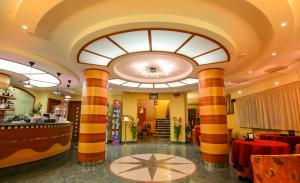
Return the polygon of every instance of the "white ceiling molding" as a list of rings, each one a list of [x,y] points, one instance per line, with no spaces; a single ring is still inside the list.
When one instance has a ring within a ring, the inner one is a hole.
[[[145,83],[133,82],[121,79],[112,79],[107,82],[110,84],[112,84],[122,86],[137,88],[150,89],[154,88],[157,89],[162,89],[175,88],[184,86],[189,85],[193,85],[198,83],[198,79],[192,78],[189,77],[179,81],[166,83]]]

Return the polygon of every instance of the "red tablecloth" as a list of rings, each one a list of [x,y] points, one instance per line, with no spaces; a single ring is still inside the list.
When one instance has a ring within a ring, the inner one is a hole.
[[[247,175],[250,180],[252,180],[252,168],[250,160],[250,156],[253,155],[267,155],[286,154],[290,154],[290,149],[289,144],[283,142],[264,140],[247,141],[243,140],[235,140],[232,145],[232,151],[231,160],[236,168],[240,171],[244,170],[243,169],[243,168],[247,168]]]
[[[281,136],[278,134],[261,134],[259,135],[261,140],[270,140],[284,142],[289,144],[290,145],[291,153],[294,153],[296,144],[300,144],[300,136]]]

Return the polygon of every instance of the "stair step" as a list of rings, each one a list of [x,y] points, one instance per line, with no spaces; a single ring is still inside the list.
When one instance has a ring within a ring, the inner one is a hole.
[[[158,131],[155,133],[160,134],[170,134],[170,132],[168,131]]]
[[[157,135],[158,138],[169,138],[171,136],[167,135]]]
[[[169,129],[156,129],[157,132],[169,132],[171,130]]]

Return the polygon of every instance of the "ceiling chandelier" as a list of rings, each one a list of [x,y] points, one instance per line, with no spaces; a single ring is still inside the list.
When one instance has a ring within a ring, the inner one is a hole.
[[[171,73],[174,66],[170,63],[166,62],[162,60],[159,60],[154,63],[155,64],[151,63],[152,64],[151,66],[148,62],[140,63],[133,65],[133,66],[137,73],[139,73],[144,76],[146,77],[153,78],[158,78],[161,76],[167,76]]]

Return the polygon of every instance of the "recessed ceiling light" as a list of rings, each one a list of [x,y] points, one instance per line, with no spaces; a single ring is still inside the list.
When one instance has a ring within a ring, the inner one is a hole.
[[[247,72],[250,74],[253,72],[250,70]]]
[[[178,87],[186,85],[185,83],[179,82],[171,82],[173,83],[169,83],[167,84],[171,87]]]
[[[277,87],[279,84],[279,82],[276,81],[275,84]]]
[[[153,88],[153,84],[143,83],[138,87],[141,88]]]
[[[167,84],[163,83],[159,84],[154,84],[154,88],[169,88],[169,86]]]
[[[124,84],[126,81],[125,80],[117,79],[112,79],[107,82],[118,85]]]
[[[276,56],[277,54],[278,53],[274,52],[273,51],[272,56]]]
[[[122,86],[133,87],[137,87],[141,84],[140,83],[132,82],[127,82],[123,84],[122,85]]]
[[[287,26],[287,22],[283,22],[279,25],[282,27],[286,27]]]
[[[21,29],[28,30],[28,26],[26,25],[22,25],[21,27],[23,28]]]
[[[240,90],[239,89],[238,94],[242,94],[242,91]]]
[[[187,84],[193,84],[198,83],[198,79],[192,78],[188,78],[183,80],[180,82]]]

